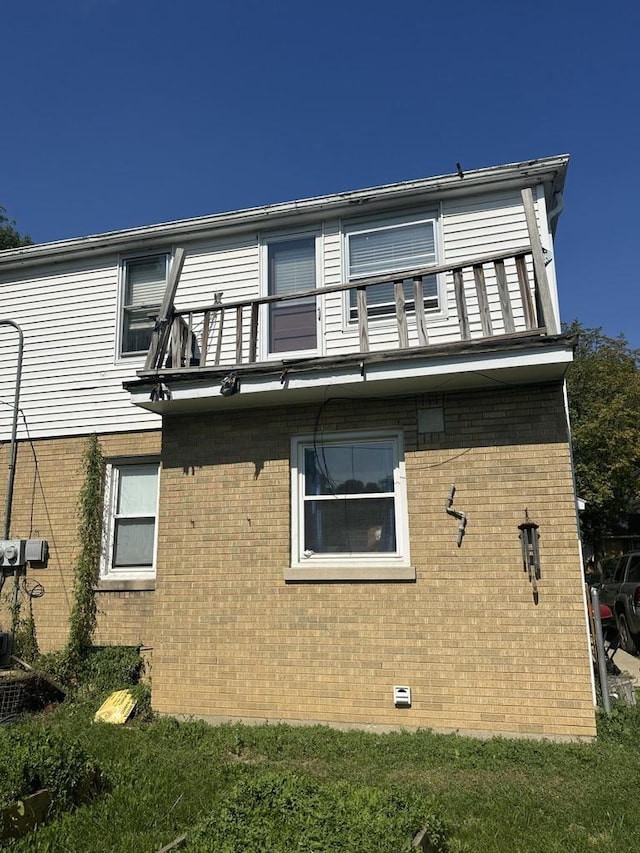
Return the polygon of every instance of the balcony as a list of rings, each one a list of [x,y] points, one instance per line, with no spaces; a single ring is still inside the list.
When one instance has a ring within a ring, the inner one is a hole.
[[[507,251],[299,292],[224,302],[224,293],[215,293],[211,303],[176,311],[174,303],[185,253],[181,248],[176,253],[160,315],[157,319],[144,368],[133,382],[125,383],[135,403],[158,413],[280,404],[317,400],[331,388],[331,395],[389,395],[430,391],[445,384],[448,389],[473,388],[498,382],[517,383],[541,382],[562,378],[572,356],[572,341],[561,334],[538,233],[528,216],[530,244]],[[343,319],[338,330],[319,327],[322,346],[307,352],[275,352],[269,337],[274,317],[287,315],[290,328],[299,319],[302,338],[330,306]],[[427,281],[440,283],[441,311],[435,318],[425,300]],[[384,287],[383,301],[374,295]],[[378,307],[385,302],[383,319]]]

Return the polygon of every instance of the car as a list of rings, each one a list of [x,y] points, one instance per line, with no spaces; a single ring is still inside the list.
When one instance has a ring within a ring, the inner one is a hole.
[[[640,550],[621,555],[614,563],[605,566],[599,592],[600,601],[611,608],[614,614],[619,634],[620,645],[623,650],[631,654],[637,654],[640,648]]]

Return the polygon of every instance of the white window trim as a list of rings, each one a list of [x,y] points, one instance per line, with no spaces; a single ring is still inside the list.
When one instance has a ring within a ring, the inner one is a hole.
[[[311,435],[295,436],[291,438],[291,566],[284,571],[286,581],[367,580],[416,580],[415,568],[410,565],[408,513],[403,435],[402,430],[382,430],[333,433],[319,437]],[[304,449],[314,445],[320,446],[341,443],[346,444],[369,440],[386,440],[393,441],[394,453],[394,503],[396,530],[396,554],[387,554],[360,552],[352,554],[318,555],[303,556],[302,549],[304,542]]]
[[[271,244],[311,238],[315,239],[316,288],[322,288],[324,280],[324,267],[322,262],[324,247],[324,235],[319,227],[274,234],[262,234],[258,235],[259,245],[260,271],[260,296],[265,297],[269,295],[269,268],[268,251]],[[324,354],[324,306],[322,298],[319,294],[316,298],[316,348],[312,349],[269,353],[269,305],[263,305],[260,310],[259,331],[259,356],[262,361],[269,361],[308,356],[320,356]]]
[[[435,265],[443,263],[444,254],[443,250],[442,217],[440,205],[421,211],[407,214],[389,215],[373,218],[343,221],[342,226],[342,234],[343,280],[348,283],[351,279],[349,273],[349,239],[351,235],[361,234],[425,222],[433,222],[435,254]],[[438,309],[425,310],[427,324],[447,319],[447,302],[446,277],[441,274],[436,276],[438,301]],[[343,301],[343,331],[350,331],[357,327],[357,319],[351,319],[350,293],[346,290]],[[368,321],[378,327],[395,327],[396,323],[395,313],[391,310],[389,314],[369,317]]]
[[[106,465],[105,472],[102,537],[99,581],[104,582],[150,580],[155,580],[156,575],[158,532],[158,516],[160,485],[160,460],[156,457],[129,457],[122,459],[112,459]],[[123,569],[114,569],[112,565],[115,525],[115,512],[118,489],[118,482],[117,471],[128,465],[157,465],[157,491],[156,496],[153,559],[152,567],[127,567]]]
[[[130,363],[132,359],[144,360],[147,351],[122,352],[125,303],[126,277],[127,262],[160,256],[166,256],[166,266],[165,289],[173,259],[174,252],[173,248],[165,248],[138,252],[131,254],[124,254],[118,257],[118,283],[116,313],[115,356],[115,363]]]

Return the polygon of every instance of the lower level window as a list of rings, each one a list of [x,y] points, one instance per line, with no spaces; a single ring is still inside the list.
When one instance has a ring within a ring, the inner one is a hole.
[[[142,578],[155,576],[156,527],[158,496],[158,462],[137,462],[108,465],[105,496],[103,565],[101,575],[106,578]]]
[[[408,564],[406,502],[401,437],[399,433],[344,434],[293,440],[293,509],[292,564],[296,566],[323,565],[373,565]]]

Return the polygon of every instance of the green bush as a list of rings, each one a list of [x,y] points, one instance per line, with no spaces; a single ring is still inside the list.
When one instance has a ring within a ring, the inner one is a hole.
[[[111,646],[90,648],[82,658],[79,669],[80,683],[92,692],[99,692],[125,688],[138,684],[143,668],[143,662],[137,647]]]
[[[241,850],[274,853],[289,853],[294,850],[303,850],[308,853],[399,853],[412,850],[412,841],[417,832],[426,826],[434,852],[445,853],[449,850],[444,826],[438,818],[425,810],[424,801],[407,791],[393,786],[382,788],[342,781],[320,781],[299,775],[265,771],[257,777],[253,771],[251,776],[237,783],[222,806],[189,837],[188,853],[236,853]]]
[[[31,723],[29,727],[18,725],[0,729],[0,806],[15,800],[20,799],[45,788],[51,791],[54,805],[64,807],[73,802],[78,792],[86,786],[89,779],[96,776],[97,769],[78,742],[63,736],[50,728],[40,727],[35,728]]]
[[[70,694],[92,695],[130,687],[138,684],[144,668],[144,664],[137,647],[119,646],[107,646],[105,647],[92,647],[85,651],[79,659],[74,660],[72,667],[66,649],[44,655],[39,658],[37,666],[52,678]]]
[[[631,706],[623,702],[617,702],[612,705],[610,714],[599,713],[597,721],[598,735],[600,740],[606,742],[630,742],[636,745],[640,736],[640,704]]]

